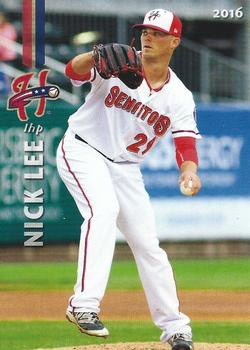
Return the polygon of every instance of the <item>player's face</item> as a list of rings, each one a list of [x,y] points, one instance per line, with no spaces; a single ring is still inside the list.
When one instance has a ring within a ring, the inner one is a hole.
[[[162,58],[167,55],[172,55],[173,51],[178,45],[180,41],[179,39],[173,36],[155,29],[150,28],[146,28],[142,30],[141,35],[141,43],[142,53],[145,58],[147,57],[150,58],[162,57]]]

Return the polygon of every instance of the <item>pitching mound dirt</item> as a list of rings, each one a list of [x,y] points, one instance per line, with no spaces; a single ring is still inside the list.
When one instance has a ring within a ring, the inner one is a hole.
[[[54,348],[53,350],[170,350],[170,348],[167,344],[155,343],[118,343],[114,344],[110,344],[96,345],[74,347]],[[238,344],[219,344],[199,343],[195,343],[195,350],[250,350],[250,345]],[[39,350],[52,350],[50,349],[36,349]]]
[[[238,291],[179,291],[178,295],[181,303],[181,310],[190,316],[192,320],[207,321],[250,321],[250,293]],[[3,290],[0,294],[1,305],[0,312],[0,320],[65,320],[65,311],[68,300],[72,292],[60,291],[31,291],[27,293],[26,291],[11,292]],[[143,291],[108,291],[105,296],[102,305],[101,318],[104,320],[126,320],[130,321],[151,320],[146,300]]]

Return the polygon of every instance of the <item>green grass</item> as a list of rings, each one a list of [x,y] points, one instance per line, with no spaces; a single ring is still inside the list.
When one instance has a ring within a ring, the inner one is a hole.
[[[249,333],[250,326],[250,322],[242,323],[244,322],[193,322],[192,325],[194,342],[223,343],[246,344],[250,344],[250,331]]]
[[[5,264],[1,264],[0,271],[0,290],[67,290],[72,289],[73,284],[76,276],[76,264],[70,263],[9,263]]]
[[[172,261],[178,288],[189,290],[205,289],[246,291],[250,291],[250,259],[225,259],[210,260],[200,259],[198,260],[176,260]],[[29,350],[37,348],[45,348],[60,347],[89,344],[101,344],[105,340],[84,336],[74,327],[63,321],[0,321],[0,350]],[[76,264],[70,263],[13,263],[0,265],[0,290],[18,291],[45,290],[72,290],[76,274]],[[225,342],[250,344],[250,323],[236,322],[193,322],[194,339],[198,342]],[[160,331],[150,322],[137,322],[107,321],[106,324],[112,333],[107,342],[159,341]],[[133,261],[117,261],[113,263],[108,289],[116,290],[135,290],[141,288],[136,267]]]
[[[176,260],[171,262],[173,266],[178,288],[189,290],[205,289],[228,290],[250,290],[250,259],[243,258],[237,259],[221,259],[211,260],[207,259],[187,260]],[[0,290],[72,290],[76,275],[76,264],[72,263],[11,263],[7,264],[1,264],[0,271]],[[115,261],[113,264],[110,278],[108,288],[114,290],[135,290],[141,288],[136,267],[134,261]]]
[[[175,273],[178,287],[182,289],[187,289],[191,290],[202,289],[231,290],[250,290],[250,259],[242,258],[237,258],[235,259],[196,260],[184,261],[177,261],[173,263]]]
[[[110,337],[106,340],[93,337],[89,337],[81,334],[76,328],[62,321],[35,321],[31,322],[21,321],[8,321],[4,322],[0,322],[0,350],[4,350],[8,349],[15,350],[29,350],[37,348],[44,348],[61,347],[83,345],[122,342],[136,342],[159,341],[160,331],[150,322],[134,322],[110,321],[105,323],[111,333]],[[195,342],[243,343],[250,344],[250,335],[249,331],[250,323],[232,323],[228,322],[218,323],[206,322],[208,323],[193,322],[193,331]]]

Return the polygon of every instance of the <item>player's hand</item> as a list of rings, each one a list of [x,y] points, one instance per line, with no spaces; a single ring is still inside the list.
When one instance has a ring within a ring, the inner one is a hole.
[[[192,171],[187,170],[182,172],[179,178],[179,186],[184,180],[184,186],[187,187],[189,186],[190,179],[192,182],[192,196],[196,195],[199,191],[201,188],[201,181],[199,177],[196,173]]]
[[[138,88],[141,84],[143,80],[143,76],[142,65],[141,59],[135,48],[125,45],[114,43],[104,45],[100,44],[93,47],[93,63],[96,69],[100,76],[104,79],[108,79],[112,77],[117,77],[126,85],[130,88],[134,89]]]

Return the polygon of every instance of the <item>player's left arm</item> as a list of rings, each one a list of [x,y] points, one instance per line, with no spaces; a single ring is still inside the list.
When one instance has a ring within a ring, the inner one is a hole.
[[[196,195],[199,191],[201,187],[201,182],[199,176],[197,175],[198,167],[198,157],[196,147],[196,139],[192,137],[178,137],[174,139],[176,150],[176,160],[180,170],[179,185],[184,181],[186,186],[188,186],[189,181],[192,180],[192,189],[193,195]]]

